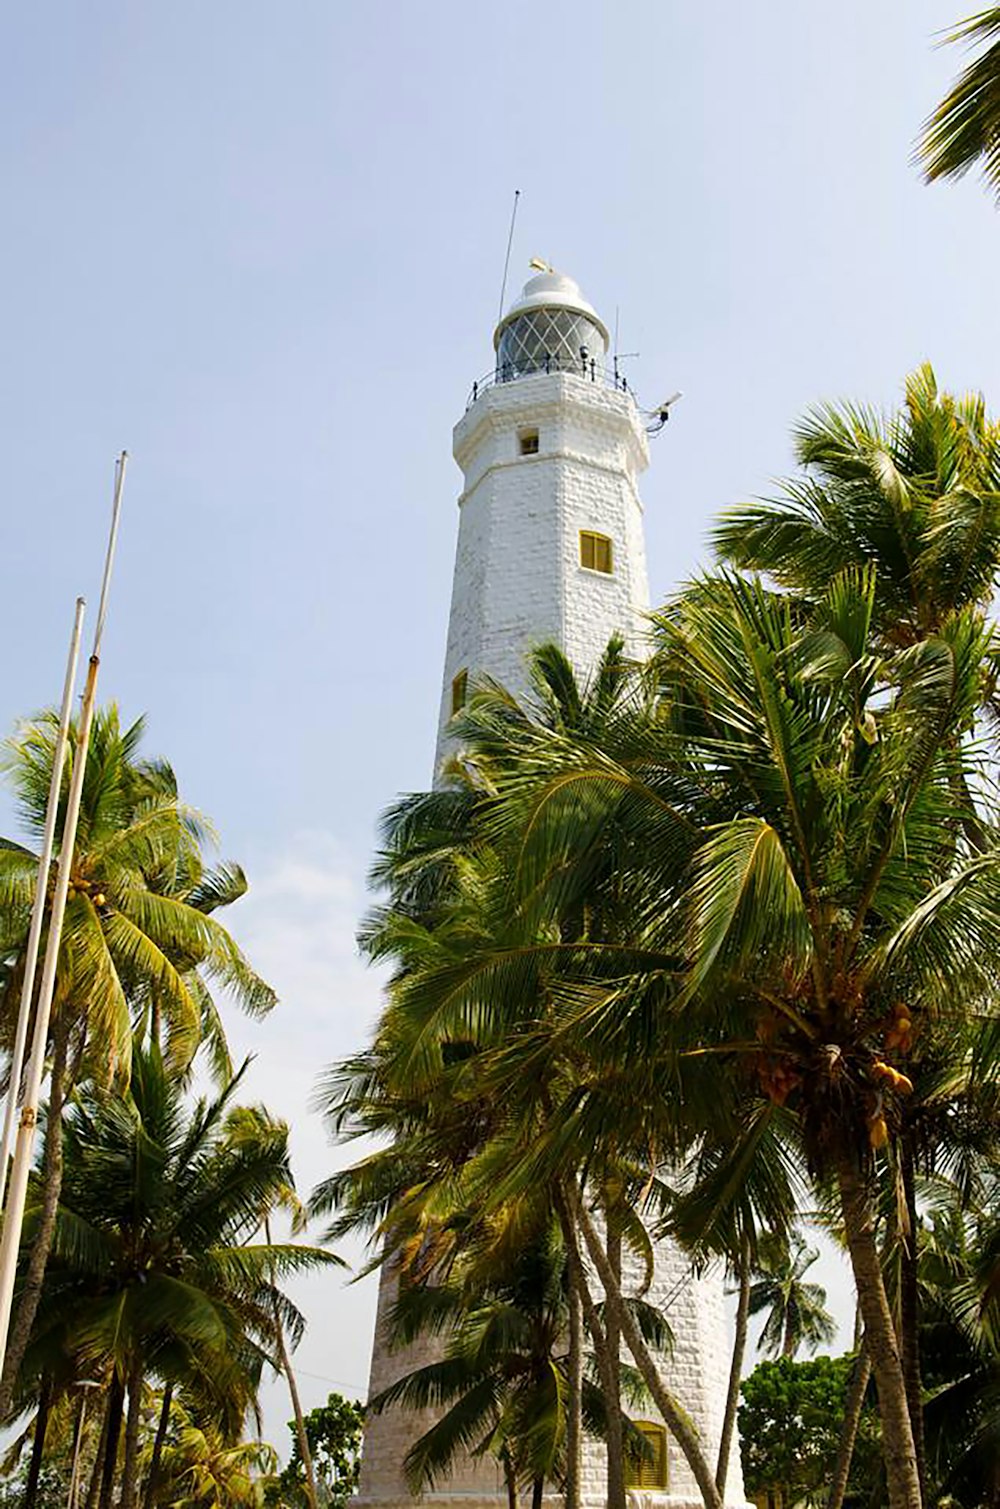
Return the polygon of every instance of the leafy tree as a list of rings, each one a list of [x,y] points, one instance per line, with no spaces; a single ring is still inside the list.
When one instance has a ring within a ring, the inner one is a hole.
[[[348,1502],[357,1490],[359,1479],[364,1406],[333,1391],[328,1397],[326,1404],[313,1409],[304,1416],[304,1425],[316,1475],[320,1501],[331,1509],[347,1509]],[[267,1504],[272,1505],[304,1505],[306,1501],[306,1479],[294,1420],[288,1424],[293,1440],[293,1450],[288,1464],[267,1491]]]
[[[35,1492],[31,1501],[35,1509],[65,1509],[68,1500],[69,1474],[58,1465],[42,1465]],[[23,1509],[27,1502],[29,1466],[26,1462],[13,1474],[0,1484],[0,1509]]]
[[[845,1398],[855,1358],[849,1355],[833,1359],[824,1355],[801,1363],[786,1357],[760,1363],[743,1382],[739,1421],[745,1487],[749,1496],[780,1490],[787,1504],[823,1504],[844,1424]],[[855,1448],[848,1498],[867,1501],[873,1483],[881,1477],[877,1413],[869,1406],[864,1413]]]
[[[920,156],[928,181],[961,176],[974,166],[978,166],[996,195],[1000,198],[1000,7],[989,7],[959,25],[951,34],[949,41],[986,44],[984,49],[962,72],[952,88],[927,121],[919,148]]]

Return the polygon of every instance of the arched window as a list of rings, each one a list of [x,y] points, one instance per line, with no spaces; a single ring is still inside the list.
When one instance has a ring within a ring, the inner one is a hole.
[[[654,1422],[638,1420],[631,1422],[644,1438],[651,1452],[638,1462],[625,1457],[625,1482],[627,1488],[646,1490],[666,1490],[668,1483],[667,1432],[664,1425]]]

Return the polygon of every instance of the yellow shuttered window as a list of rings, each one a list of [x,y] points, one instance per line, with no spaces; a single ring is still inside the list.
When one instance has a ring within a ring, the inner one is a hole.
[[[613,572],[612,540],[607,536],[593,531],[580,530],[580,564],[586,568],[608,574]]]
[[[457,714],[464,706],[467,700],[468,680],[468,671],[464,668],[453,678],[451,696],[451,709],[452,715]]]
[[[634,1426],[642,1434],[653,1455],[647,1455],[639,1462],[626,1458],[625,1468],[626,1488],[664,1491],[668,1485],[667,1440],[666,1428],[661,1424],[645,1421],[633,1421]]]

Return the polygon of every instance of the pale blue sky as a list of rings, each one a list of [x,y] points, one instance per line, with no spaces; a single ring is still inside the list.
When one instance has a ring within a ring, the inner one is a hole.
[[[303,1185],[322,1174],[329,1156],[304,1104],[316,1068],[361,1043],[378,991],[354,959],[352,938],[378,810],[429,777],[457,519],[450,433],[472,379],[489,367],[511,196],[523,191],[510,283],[516,291],[536,253],[575,276],[610,324],[617,306],[635,385],[648,402],[684,389],[643,487],[654,598],[696,568],[714,509],[760,490],[788,465],[788,425],[808,402],[841,394],[891,404],[906,370],[929,356],[946,384],[1000,394],[995,288],[1000,220],[978,182],[923,188],[909,159],[917,128],[960,61],[932,43],[962,12],[962,0],[842,0],[842,4],[560,0],[484,5],[242,1],[64,4],[11,9],[0,42],[0,171],[6,210],[0,269],[5,296],[2,422],[4,725],[57,696],[74,594],[96,591],[115,451],[133,454],[101,690],[149,718],[149,746],[173,760],[188,798],[209,812],[257,885],[238,928],[284,996],[266,1028],[240,1034],[259,1051],[253,1089],[293,1119]],[[328,1282],[307,1292],[313,1330],[301,1353],[304,1370],[364,1390],[372,1299]],[[303,1376],[307,1405],[326,1395],[322,1377]],[[275,1437],[288,1411],[277,1401],[267,1411]]]

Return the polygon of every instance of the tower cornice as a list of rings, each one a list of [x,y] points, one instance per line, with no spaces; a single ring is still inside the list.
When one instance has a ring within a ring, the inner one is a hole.
[[[630,393],[604,386],[574,373],[539,373],[484,390],[453,428],[453,457],[465,472],[487,433],[503,433],[522,424],[569,417],[596,434],[626,440],[629,464],[637,474],[645,471],[649,461],[648,439],[636,404]]]

